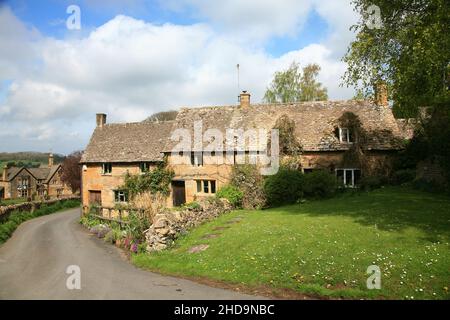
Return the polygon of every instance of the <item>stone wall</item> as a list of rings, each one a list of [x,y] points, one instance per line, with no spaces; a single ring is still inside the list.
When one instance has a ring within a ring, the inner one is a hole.
[[[185,233],[190,229],[203,223],[211,220],[222,214],[230,212],[232,208],[231,204],[225,199],[209,198],[199,202],[197,207],[193,207],[175,211],[173,210],[169,210],[155,216],[154,221],[155,221],[145,233],[147,245],[147,250],[149,252],[162,250],[166,248],[180,235]]]
[[[72,197],[67,197],[63,199],[56,199],[40,201],[26,202],[18,204],[0,206],[0,221],[7,219],[10,214],[11,213],[17,210],[20,211],[33,212],[33,211],[38,209],[43,205],[50,205],[56,203],[60,201],[73,200],[79,200],[80,198],[76,196],[70,196]]]

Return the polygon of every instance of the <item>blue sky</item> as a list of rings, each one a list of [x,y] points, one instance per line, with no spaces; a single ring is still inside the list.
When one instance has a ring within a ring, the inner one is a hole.
[[[347,99],[353,96],[353,89],[339,87],[345,68],[341,58],[354,36],[348,29],[358,18],[353,11],[349,0],[186,0],[85,0],[81,1],[49,0],[44,1],[17,0],[4,2],[0,9],[0,126],[7,129],[0,131],[0,151],[19,151],[28,150],[66,153],[85,148],[94,127],[95,112],[107,113],[109,122],[140,121],[155,112],[178,108],[182,106],[227,105],[236,103],[237,89],[236,63],[240,64],[241,88],[251,92],[253,102],[260,102],[275,71],[287,68],[294,60],[300,64],[317,63],[322,67],[318,80],[328,89],[329,99]],[[68,5],[79,5],[81,12],[81,30],[66,29],[67,9]]]
[[[119,4],[115,3],[107,5],[95,4],[89,4],[89,1],[57,0],[29,1],[18,0],[5,2],[12,10],[27,26],[36,28],[45,35],[59,39],[63,39],[68,36],[82,36],[88,31],[102,25],[118,15],[127,15],[156,24],[170,23],[180,25],[188,25],[198,23],[209,23],[208,19],[196,14],[192,8],[186,7],[181,10],[174,11],[163,6],[160,1],[137,1],[130,4]],[[268,53],[276,57],[280,56],[285,53],[323,40],[330,32],[330,28],[327,23],[315,10],[311,10],[308,15],[304,26],[300,32],[291,35],[281,36],[276,36],[268,40],[265,44]],[[69,15],[65,11],[69,5],[78,5],[82,11],[82,21],[84,28],[79,31],[68,31],[65,26],[65,21]]]

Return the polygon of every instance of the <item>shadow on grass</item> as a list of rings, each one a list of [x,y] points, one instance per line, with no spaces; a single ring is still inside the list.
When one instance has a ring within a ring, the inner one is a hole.
[[[342,195],[333,199],[312,201],[304,204],[284,207],[282,209],[285,214],[300,214],[314,216],[332,215],[337,216],[347,216],[353,218],[354,221],[363,225],[377,226],[380,230],[390,231],[395,230],[399,231],[409,227],[413,227],[422,230],[426,235],[423,239],[433,242],[450,240],[450,198],[400,187],[387,187],[389,188],[379,189],[369,193],[357,192]],[[281,208],[268,209],[280,211]]]

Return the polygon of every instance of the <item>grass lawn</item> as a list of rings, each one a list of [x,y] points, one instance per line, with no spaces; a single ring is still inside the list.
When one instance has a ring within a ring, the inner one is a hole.
[[[252,288],[267,287],[275,292],[279,289],[291,289],[299,293],[322,296],[356,298],[439,299],[449,299],[450,275],[450,199],[405,188],[390,187],[367,193],[345,194],[337,198],[259,211],[235,211],[197,228],[178,240],[172,249],[157,253],[134,255],[132,259],[137,266],[168,274],[207,278]],[[370,290],[366,288],[367,268],[371,265],[378,265],[381,271],[381,290]],[[198,253],[188,253],[189,248],[200,244],[207,244],[210,248]]]

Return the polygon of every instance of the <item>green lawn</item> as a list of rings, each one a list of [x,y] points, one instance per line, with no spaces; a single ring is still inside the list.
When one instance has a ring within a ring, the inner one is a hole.
[[[405,188],[391,187],[367,193],[345,194],[337,198],[261,211],[234,211],[210,223],[204,224],[178,240],[173,248],[159,253],[134,255],[133,262],[138,266],[169,274],[200,277],[251,287],[265,286],[276,290],[282,288],[292,289],[300,293],[323,296],[356,298],[449,299],[450,275],[450,199]],[[370,290],[366,288],[367,268],[372,264],[381,268],[381,290]],[[207,251],[192,254],[187,252],[191,247],[200,244],[209,244]],[[231,224],[236,218],[241,218],[240,222]],[[214,238],[207,238],[211,234],[219,234]]]

